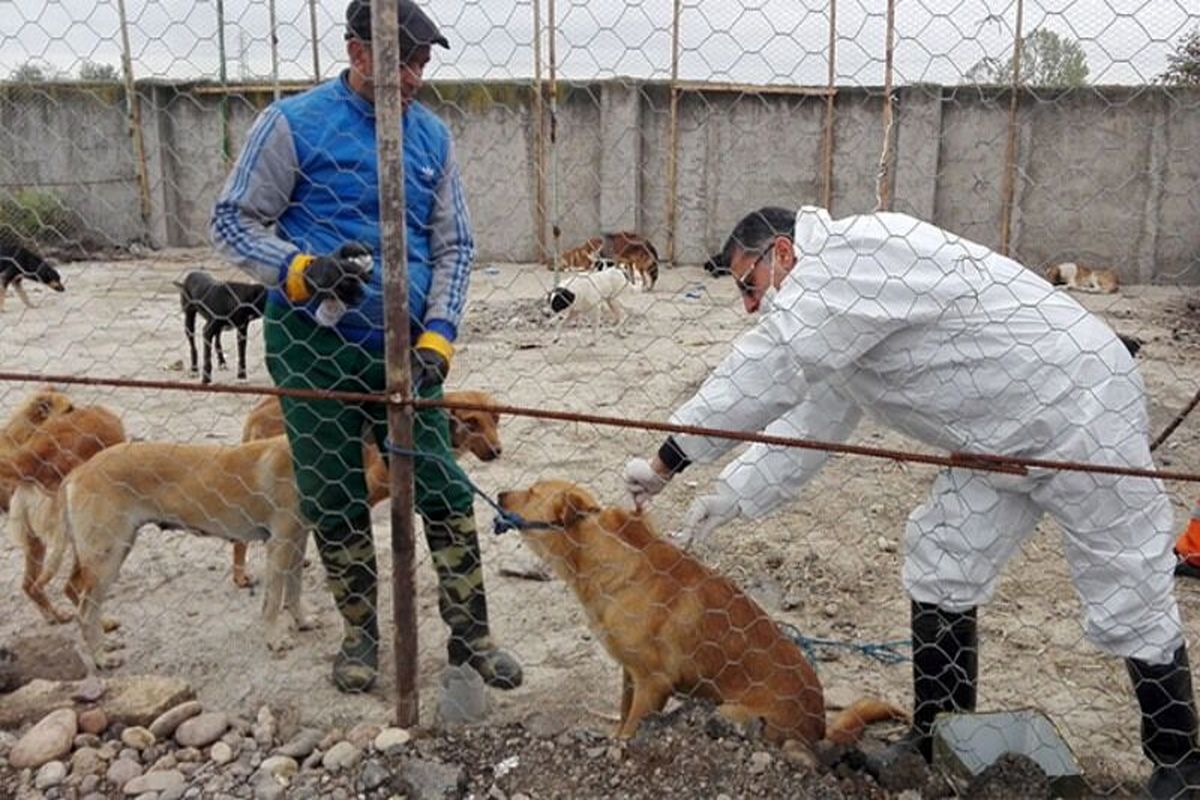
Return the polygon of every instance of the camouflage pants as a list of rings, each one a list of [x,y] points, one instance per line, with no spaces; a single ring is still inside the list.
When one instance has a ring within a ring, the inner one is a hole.
[[[282,404],[303,515],[315,526],[315,540],[338,608],[349,625],[375,627],[377,571],[362,453],[364,436],[372,436],[386,459],[386,407],[382,404],[284,398]],[[438,577],[440,613],[455,637],[470,643],[487,635],[487,614],[480,553],[471,490],[451,451],[448,418],[442,409],[419,410],[414,419],[414,449],[431,456],[414,460],[414,496]],[[267,368],[278,387],[319,388],[353,392],[380,392],[386,387],[383,355],[347,343],[338,335],[278,306],[268,305],[265,317]],[[421,391],[422,398],[441,398],[441,386]]]

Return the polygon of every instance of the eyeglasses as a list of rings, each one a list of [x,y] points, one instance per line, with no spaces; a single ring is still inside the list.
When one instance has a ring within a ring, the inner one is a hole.
[[[757,282],[755,275],[764,258],[772,253],[772,249],[768,248],[759,254],[749,269],[740,277],[735,276],[735,280],[739,293],[744,297],[749,298],[753,298],[757,291]]]

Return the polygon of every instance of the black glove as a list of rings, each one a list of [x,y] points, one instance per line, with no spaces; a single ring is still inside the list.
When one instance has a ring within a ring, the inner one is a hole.
[[[421,389],[441,385],[446,379],[449,369],[449,362],[441,353],[436,350],[418,345],[412,350],[411,365],[413,382],[416,389]]]
[[[292,260],[284,287],[289,298],[298,303],[314,297],[321,299],[333,296],[349,307],[360,302],[364,293],[364,283],[368,280],[373,264],[371,252],[366,246],[356,242],[342,245],[333,255],[315,257],[302,254]]]

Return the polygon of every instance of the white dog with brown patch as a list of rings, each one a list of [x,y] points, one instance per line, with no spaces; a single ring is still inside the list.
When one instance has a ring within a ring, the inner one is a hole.
[[[1093,268],[1074,262],[1064,262],[1047,267],[1045,274],[1046,279],[1053,285],[1064,285],[1067,289],[1091,293],[1116,293],[1119,288],[1119,276],[1116,270],[1104,268]]]
[[[557,317],[555,340],[560,335],[563,324],[567,321],[590,315],[592,320],[593,337],[595,336],[602,317],[606,311],[613,317],[614,324],[619,325],[626,317],[626,311],[618,299],[631,285],[627,276],[623,270],[613,268],[573,275],[568,278],[558,287],[551,291],[548,298],[551,310]]]

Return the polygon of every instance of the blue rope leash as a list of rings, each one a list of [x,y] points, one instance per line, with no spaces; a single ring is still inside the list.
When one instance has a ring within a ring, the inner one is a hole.
[[[513,529],[547,529],[556,527],[548,523],[528,521],[517,514],[504,509],[464,473],[463,477],[469,489],[491,506],[496,513],[493,523],[493,532],[497,535]],[[386,438],[383,447],[390,453],[407,456],[416,459],[433,459],[445,463],[455,464],[454,460],[444,455],[399,447]]]
[[[783,631],[785,635],[801,648],[810,662],[815,666],[818,662],[818,648],[838,648],[851,650],[885,664],[892,665],[910,661],[910,657],[898,651],[898,648],[911,648],[911,640],[903,639],[877,643],[844,641],[805,636],[793,625],[783,622],[777,622],[778,627]]]

